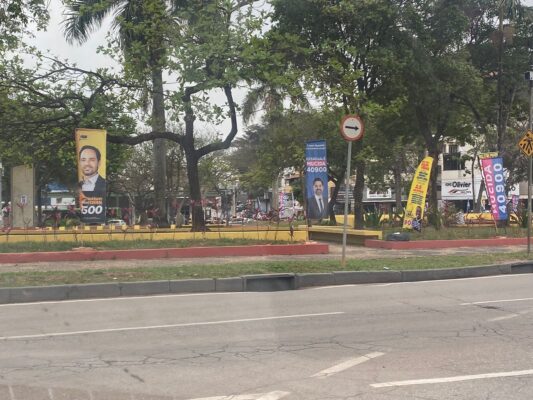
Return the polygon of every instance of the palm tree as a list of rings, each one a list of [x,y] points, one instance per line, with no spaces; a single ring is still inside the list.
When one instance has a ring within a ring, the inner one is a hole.
[[[126,63],[133,66],[133,70],[140,74],[142,79],[150,79],[152,107],[151,114],[151,127],[153,132],[162,132],[166,130],[166,125],[163,84],[163,66],[166,56],[166,50],[165,45],[169,30],[172,25],[172,12],[185,5],[186,0],[64,0],[68,10],[64,21],[65,35],[68,41],[82,43],[86,41],[92,32],[100,27],[103,21],[108,15],[113,14],[112,28],[117,32]],[[153,162],[155,205],[166,218],[165,182],[166,174],[166,139],[155,139],[153,149]]]

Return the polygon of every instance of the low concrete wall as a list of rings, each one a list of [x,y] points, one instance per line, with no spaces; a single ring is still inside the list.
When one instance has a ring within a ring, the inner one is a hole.
[[[336,227],[319,226],[317,227],[312,227],[308,228],[309,238],[311,240],[342,243],[343,233],[343,228],[338,226]],[[365,244],[365,240],[372,239],[382,239],[382,231],[363,230],[347,229],[347,243],[353,245],[358,245],[362,246]]]
[[[0,232],[0,243],[10,243],[34,241],[35,242],[52,242],[56,241],[65,242],[75,242],[81,245],[85,242],[101,242],[113,240],[121,240],[125,241],[140,240],[208,240],[224,238],[233,239],[268,240],[273,240],[303,242],[308,240],[307,231],[303,230],[295,230],[292,236],[290,230],[258,230],[252,231],[248,230],[236,231],[238,230],[198,232],[189,232],[165,230],[156,230],[150,231],[129,229],[124,231],[120,230],[111,230],[107,231],[94,229],[78,229],[69,231],[61,230],[54,231],[14,230],[7,232]]]
[[[395,250],[433,249],[442,248],[475,247],[489,247],[502,246],[523,245],[527,245],[527,238],[493,238],[489,239],[472,239],[450,240],[426,240],[404,241],[388,241],[368,239],[364,242],[365,247]]]

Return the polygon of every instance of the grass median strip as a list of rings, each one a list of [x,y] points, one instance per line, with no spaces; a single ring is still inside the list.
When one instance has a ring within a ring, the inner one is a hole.
[[[200,239],[194,240],[133,240],[129,241],[111,240],[104,242],[91,242],[87,241],[83,242],[83,247],[90,248],[97,250],[117,250],[140,249],[175,248],[218,246],[239,246],[277,244],[286,244],[291,243],[286,241],[238,239],[221,238],[205,240]],[[64,251],[71,250],[75,248],[79,248],[82,244],[78,242],[62,242],[58,241],[42,242],[29,242],[11,243],[0,243],[0,253],[39,252]]]
[[[233,277],[250,274],[281,273],[320,273],[337,271],[341,270],[339,260],[316,260],[307,260],[267,261],[269,262],[253,261],[231,262],[220,264],[197,264],[158,266],[158,260],[147,261],[148,266],[133,268],[85,269],[62,271],[53,270],[43,271],[4,272],[0,274],[0,287],[43,286],[51,285],[114,282],[124,282],[158,280],[171,280]],[[412,257],[389,259],[356,259],[348,260],[346,267],[341,269],[347,271],[368,271],[409,270],[464,267],[495,264],[499,263],[523,260],[527,260],[527,253],[522,252],[514,253],[494,253],[477,255]]]

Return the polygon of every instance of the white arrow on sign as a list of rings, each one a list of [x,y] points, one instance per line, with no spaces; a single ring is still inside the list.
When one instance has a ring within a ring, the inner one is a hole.
[[[345,140],[350,141],[355,141],[359,140],[363,137],[364,131],[364,124],[360,117],[356,115],[346,115],[341,121],[340,129],[341,133]]]

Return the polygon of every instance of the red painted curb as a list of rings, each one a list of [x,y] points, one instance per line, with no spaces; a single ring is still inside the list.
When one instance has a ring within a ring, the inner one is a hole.
[[[365,240],[365,247],[398,250],[423,249],[453,248],[462,247],[485,247],[500,246],[523,245],[527,245],[527,238],[493,238],[489,239],[475,239],[453,240],[431,240],[409,241],[404,242],[400,241],[386,241],[369,239]]]
[[[330,253],[328,244],[310,243],[305,244],[273,245],[234,246],[175,248],[123,250],[101,250],[50,252],[18,253],[8,253],[0,254],[0,263],[18,263],[39,262],[72,261],[115,260],[142,259],[179,258],[200,258],[204,257],[253,256],[284,255],[301,255],[324,254]]]

